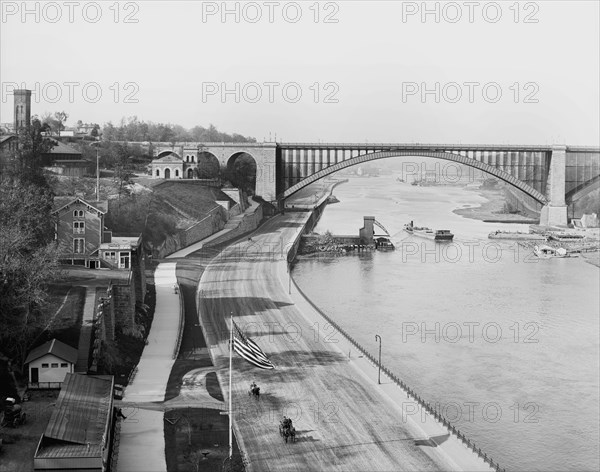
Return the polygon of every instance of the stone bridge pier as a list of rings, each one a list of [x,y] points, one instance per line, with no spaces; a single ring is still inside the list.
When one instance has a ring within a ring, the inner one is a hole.
[[[546,192],[548,203],[542,207],[540,218],[540,225],[545,226],[567,225],[567,208],[565,200],[566,155],[566,146],[552,146]]]

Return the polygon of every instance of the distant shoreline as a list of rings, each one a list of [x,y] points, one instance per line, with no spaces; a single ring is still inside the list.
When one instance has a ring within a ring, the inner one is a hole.
[[[462,216],[466,218],[492,222],[504,223],[537,224],[538,218],[518,213],[503,213],[504,207],[506,200],[505,194],[503,188],[493,189],[486,189],[479,188],[475,189],[464,189],[477,192],[480,196],[484,197],[487,201],[476,207],[460,208],[453,210],[453,213]]]

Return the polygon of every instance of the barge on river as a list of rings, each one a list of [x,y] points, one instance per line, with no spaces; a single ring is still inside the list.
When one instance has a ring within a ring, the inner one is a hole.
[[[415,227],[412,221],[404,226],[404,230],[409,234],[422,237],[436,241],[442,242],[443,241],[452,241],[454,236],[450,230],[434,230],[430,228],[426,227]]]
[[[488,238],[491,239],[524,240],[545,241],[548,239],[544,235],[532,233],[514,232],[497,230],[489,233]]]

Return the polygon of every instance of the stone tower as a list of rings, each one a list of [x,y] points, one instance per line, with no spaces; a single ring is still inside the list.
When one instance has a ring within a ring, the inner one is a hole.
[[[23,128],[29,128],[31,119],[31,90],[22,89],[14,90],[14,128],[15,132]]]
[[[360,240],[362,244],[372,245],[374,242],[374,228],[375,216],[364,216],[364,226],[359,230],[359,234]]]

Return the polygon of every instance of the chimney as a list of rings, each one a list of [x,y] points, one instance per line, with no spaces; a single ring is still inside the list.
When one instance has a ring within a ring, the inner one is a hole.
[[[31,90],[21,89],[17,89],[13,91],[14,97],[14,130],[17,132],[22,129],[27,129],[30,127],[31,119]]]

